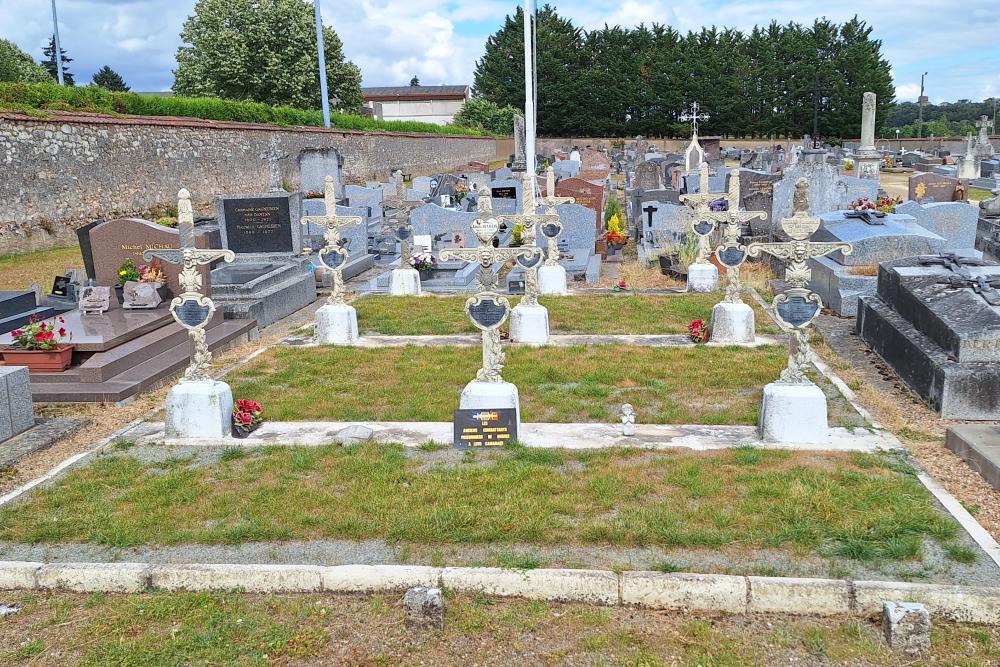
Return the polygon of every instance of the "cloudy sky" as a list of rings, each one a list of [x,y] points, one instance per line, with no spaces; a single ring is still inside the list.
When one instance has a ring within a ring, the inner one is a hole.
[[[1000,39],[995,31],[1000,12],[994,0],[964,0],[958,12],[954,0],[910,0],[902,7],[898,0],[843,0],[837,4],[822,0],[604,0],[554,0],[550,3],[584,29],[617,24],[628,26],[656,22],[668,24],[683,31],[713,25],[745,29],[774,20],[809,23],[820,15],[841,22],[856,14],[875,27],[875,35],[884,42],[884,53],[892,63],[898,100],[916,100],[922,71],[928,71],[927,93],[933,102],[967,99],[979,100],[1000,93]],[[347,56],[361,67],[365,85],[405,85],[414,74],[426,85],[471,83],[475,60],[482,55],[485,40],[515,7],[514,1],[490,0],[321,0],[324,19],[344,39]],[[169,90],[180,28],[196,0],[58,0],[62,45],[75,60],[70,70],[83,82],[105,63],[120,72],[135,91]],[[51,31],[50,0],[0,0],[0,37],[10,39],[38,59]]]

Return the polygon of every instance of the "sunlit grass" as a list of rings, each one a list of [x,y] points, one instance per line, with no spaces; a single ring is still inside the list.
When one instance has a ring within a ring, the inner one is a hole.
[[[0,291],[28,290],[34,285],[40,285],[47,294],[56,276],[63,275],[68,268],[83,268],[83,261],[78,246],[72,246],[25,253],[0,255]]]

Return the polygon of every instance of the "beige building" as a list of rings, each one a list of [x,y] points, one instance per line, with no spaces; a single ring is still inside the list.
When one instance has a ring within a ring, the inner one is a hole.
[[[366,108],[370,108],[374,117],[381,120],[418,121],[444,125],[450,123],[471,95],[471,88],[466,85],[421,86],[374,87],[362,88]]]

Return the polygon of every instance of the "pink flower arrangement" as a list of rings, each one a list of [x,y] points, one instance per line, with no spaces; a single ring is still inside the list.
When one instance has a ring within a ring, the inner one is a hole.
[[[703,319],[696,319],[687,325],[689,332],[689,336],[692,341],[699,344],[706,342],[708,335],[708,329]]]
[[[60,325],[57,329],[57,324],[64,324],[65,320],[61,316],[56,318],[50,323],[41,321],[37,318],[32,318],[27,326],[10,332],[16,347],[28,350],[51,350],[59,348],[67,334],[66,329]]]
[[[259,402],[247,399],[241,399],[236,401],[233,412],[233,425],[249,429],[254,428],[264,421],[264,412],[263,408]]]

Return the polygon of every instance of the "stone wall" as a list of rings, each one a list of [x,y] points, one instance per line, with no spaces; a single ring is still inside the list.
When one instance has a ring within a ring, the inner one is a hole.
[[[401,133],[367,133],[321,128],[282,128],[274,126],[175,118],[115,117],[97,114],[55,113],[45,120],[22,114],[0,112],[0,254],[76,244],[75,227],[95,219],[139,214],[159,205],[176,204],[176,193],[182,186],[190,191],[198,211],[209,213],[214,195],[268,191],[273,179],[293,188],[298,186],[297,160],[301,149],[334,146],[342,155],[344,182],[361,182],[376,178],[384,180],[394,168],[417,175],[443,171],[469,161],[491,162],[497,153],[493,138]]]

